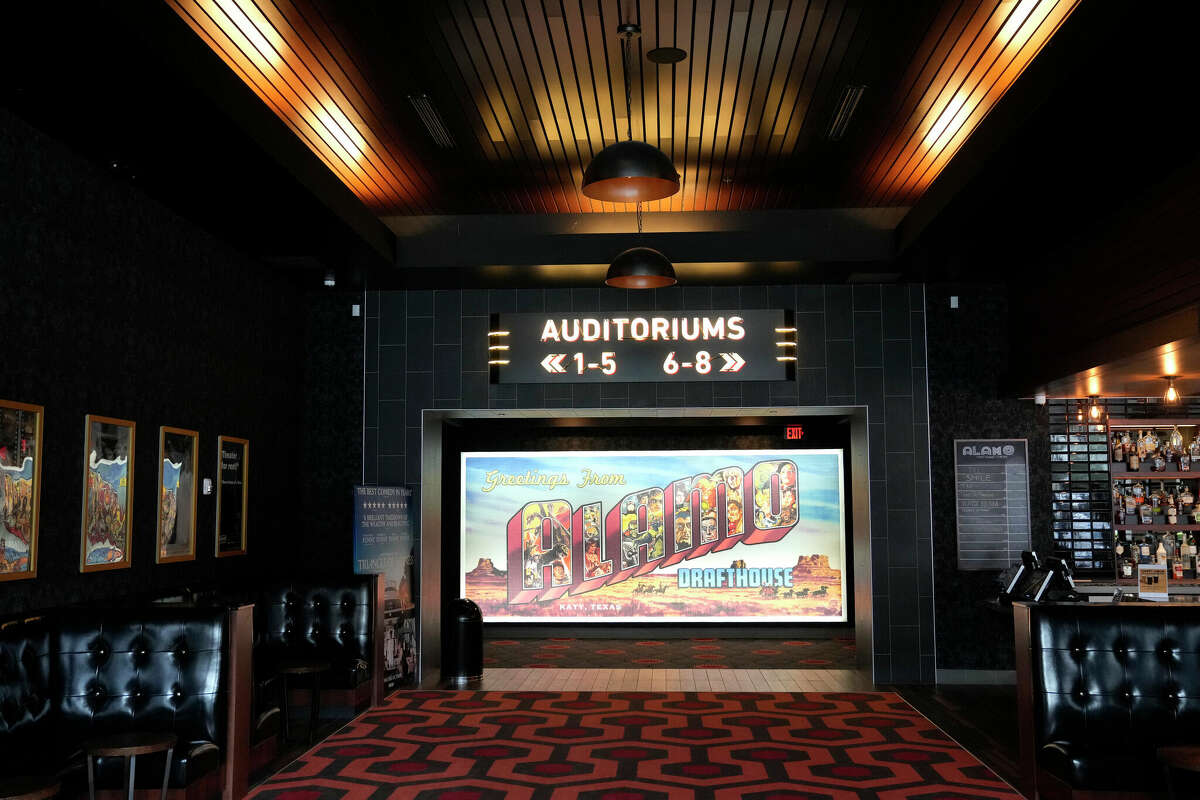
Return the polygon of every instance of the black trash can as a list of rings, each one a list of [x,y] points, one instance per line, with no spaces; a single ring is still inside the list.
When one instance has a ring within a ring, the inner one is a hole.
[[[477,604],[467,598],[459,598],[448,602],[444,622],[448,627],[445,652],[443,656],[442,676],[444,680],[459,684],[481,679],[483,672],[483,623],[481,611]]]

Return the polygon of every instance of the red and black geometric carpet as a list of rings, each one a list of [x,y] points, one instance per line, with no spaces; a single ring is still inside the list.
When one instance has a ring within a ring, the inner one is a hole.
[[[249,796],[258,800],[688,800],[804,800],[993,798],[1019,800],[1018,794],[893,693],[647,692],[592,693],[411,691],[393,695],[384,706],[364,714],[257,788]]]
[[[854,638],[766,639],[702,638],[674,639],[520,638],[507,638],[489,635],[484,642],[484,666],[499,668],[571,668],[718,669],[741,668],[751,665],[756,669],[852,669],[855,665],[856,652]]]

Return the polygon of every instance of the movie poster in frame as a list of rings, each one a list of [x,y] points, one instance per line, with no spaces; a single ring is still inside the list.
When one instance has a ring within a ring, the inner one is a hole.
[[[243,555],[247,552],[247,516],[249,441],[245,439],[221,435],[218,439],[218,468],[215,555],[219,557]]]
[[[11,401],[0,400],[0,581],[18,580],[36,577],[38,534],[40,519],[43,407]]]
[[[83,573],[131,567],[131,554],[135,429],[135,422],[96,415],[87,415],[85,419],[82,530],[80,569]]]
[[[159,494],[156,563],[163,564],[194,560],[196,552],[195,540],[198,461],[198,431],[162,426],[160,430],[159,465]]]

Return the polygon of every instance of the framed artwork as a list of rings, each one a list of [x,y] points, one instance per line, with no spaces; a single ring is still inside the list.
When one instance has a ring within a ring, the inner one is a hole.
[[[0,581],[15,580],[37,577],[37,559],[38,529],[40,515],[43,424],[44,409],[40,406],[0,400]]]
[[[82,522],[81,573],[131,567],[131,516],[133,493],[135,422],[94,415],[85,417],[84,480]]]
[[[156,562],[160,564],[194,560],[196,551],[195,544],[198,460],[198,431],[162,426],[160,430],[159,465],[159,498],[157,528],[157,547]]]
[[[218,467],[215,553],[217,557],[245,555],[247,546],[247,487],[249,452],[249,440],[221,435],[218,439]]]

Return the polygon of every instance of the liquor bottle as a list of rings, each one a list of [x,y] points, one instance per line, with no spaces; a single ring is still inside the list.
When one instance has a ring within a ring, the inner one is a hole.
[[[1177,559],[1173,562],[1172,575],[1173,579],[1178,580],[1182,579],[1184,571],[1182,560]]]
[[[1120,538],[1117,541],[1117,545],[1115,551],[1117,555],[1117,561],[1120,567],[1121,577],[1129,578],[1133,576],[1135,570],[1136,558],[1136,547],[1132,547],[1132,541],[1130,542],[1131,546],[1127,549],[1123,543],[1123,539],[1127,534],[1122,533]]]
[[[1185,534],[1185,552],[1183,560],[1184,564],[1184,578],[1195,579],[1197,576],[1197,547],[1194,536],[1190,534]]]
[[[1165,549],[1163,540],[1159,539],[1157,547],[1155,551],[1153,564],[1165,564],[1167,561],[1166,549]]]
[[[1177,524],[1177,510],[1172,496],[1168,505],[1165,511],[1166,523],[1173,526]]]
[[[1190,511],[1194,501],[1194,497],[1189,487],[1185,484],[1181,484],[1182,488],[1179,493],[1179,501],[1185,514]]]
[[[1168,440],[1171,449],[1177,453],[1182,452],[1183,448],[1183,438],[1182,434],[1179,430],[1177,425],[1174,425],[1169,435]]]
[[[1144,564],[1150,562],[1152,550],[1151,549],[1151,537],[1147,535],[1139,545],[1138,550],[1138,563]]]
[[[1200,457],[1200,436],[1194,436],[1188,448],[1188,453],[1192,460],[1194,461]]]
[[[1125,461],[1125,448],[1119,433],[1114,433],[1112,439],[1111,445],[1112,463],[1120,463]]]
[[[1126,448],[1126,459],[1127,471],[1134,472],[1140,471],[1142,456],[1140,453],[1141,446],[1140,443],[1134,448]]]
[[[1192,460],[1190,455],[1186,451],[1182,451],[1178,454],[1177,459],[1178,467],[1180,472],[1190,472]]]
[[[1152,507],[1148,502],[1144,502],[1139,508],[1139,523],[1145,525],[1150,525],[1154,524],[1153,512]]]

